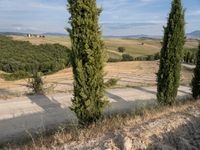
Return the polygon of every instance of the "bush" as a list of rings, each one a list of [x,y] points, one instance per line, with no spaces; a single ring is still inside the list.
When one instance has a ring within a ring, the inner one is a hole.
[[[121,53],[124,53],[125,51],[125,47],[118,47],[118,51]]]
[[[154,60],[154,55],[148,55],[146,58],[147,61],[154,61],[155,59]]]
[[[122,60],[121,59],[113,58],[109,58],[107,62],[121,62]]]
[[[123,54],[122,57],[122,61],[133,61],[134,59],[131,55],[127,54]]]
[[[160,53],[159,52],[154,55],[154,60],[159,60],[160,58]]]
[[[109,88],[116,85],[118,81],[118,79],[112,78],[110,79],[106,82],[105,83],[105,87],[108,88]]]
[[[4,78],[6,80],[10,81],[19,80],[27,77],[31,75],[30,74],[26,72],[22,71],[17,71],[17,72],[10,74],[2,74],[2,78]]]
[[[146,61],[147,59],[147,57],[145,56],[139,56],[141,57],[136,57],[135,60],[138,61]]]
[[[185,63],[189,63],[196,64],[196,59],[197,61],[196,55],[197,53],[197,49],[184,49],[183,58],[183,60]]]
[[[43,94],[44,92],[43,84],[44,85],[42,78],[42,73],[37,71],[34,71],[32,75],[32,77],[33,78],[29,79],[29,83],[28,87],[31,88],[33,93],[36,94]]]

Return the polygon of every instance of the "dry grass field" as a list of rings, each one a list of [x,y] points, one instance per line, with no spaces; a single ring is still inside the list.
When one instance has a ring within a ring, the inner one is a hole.
[[[135,61],[133,62],[124,62],[112,63],[108,63],[105,68],[105,80],[112,78],[118,79],[118,83],[117,83],[116,87],[125,87],[146,86],[155,86],[156,84],[156,75],[158,68],[159,62],[157,61]],[[48,87],[47,90],[49,93],[54,92],[69,92],[73,89],[72,86],[73,79],[72,72],[71,68],[68,68],[51,75],[45,76],[44,79],[46,86]],[[6,81],[2,79],[0,79],[0,89],[1,97],[5,97],[6,95],[15,96],[20,96],[26,93],[30,92],[27,87],[27,79],[25,80],[11,81]],[[189,85],[190,82],[192,78],[192,70],[188,69],[186,69],[183,67],[182,71],[181,80],[181,84],[184,85]]]
[[[46,137],[42,135],[39,138],[31,137],[32,142],[28,143],[23,143],[26,145],[18,145],[15,147],[8,147],[8,149],[13,149],[17,148],[22,149],[96,149],[113,149],[117,150],[124,149],[171,149],[176,148],[181,149],[186,148],[191,149],[200,147],[199,143],[200,127],[199,129],[200,106],[200,101],[195,102],[190,102],[183,105],[170,107],[157,107],[157,105],[137,109],[131,114],[123,116],[114,116],[110,118],[109,117],[94,125],[87,129],[81,129],[74,125],[69,124],[70,129],[61,128],[51,136]],[[61,105],[56,105],[56,93],[62,101],[63,95],[71,95],[73,88],[73,77],[71,68],[67,68],[56,73],[49,75],[43,77],[47,94],[41,99],[35,98],[30,96],[31,90],[27,87],[28,79],[13,81],[6,81],[0,78],[0,98],[3,103],[11,103],[21,99],[20,106],[22,106],[23,101],[26,105],[26,101],[22,98],[27,97],[29,102],[25,109],[30,107],[33,112],[32,105],[35,110],[37,105],[42,111],[45,110],[49,113],[55,112]],[[131,62],[127,62],[107,63],[105,69],[105,82],[109,79],[113,78],[118,80],[117,85],[114,86],[112,90],[124,90],[142,87],[156,87],[156,75],[159,65],[159,61],[133,61]],[[104,39],[105,44],[109,54],[116,57],[120,57],[122,55],[117,50],[118,47],[122,46],[126,48],[126,52],[134,56],[140,56],[153,54],[159,51],[161,47],[160,40],[142,39]],[[69,38],[60,37],[30,38],[19,36],[12,36],[16,40],[29,41],[34,44],[57,43],[70,47],[70,42]],[[189,85],[193,75],[193,70],[186,65],[182,67],[181,78],[181,85]],[[185,47],[188,48],[194,48],[198,45],[197,41],[190,40],[186,42]],[[127,101],[123,101],[123,103],[119,103],[120,107],[124,104],[128,104]],[[53,104],[46,95],[52,96]],[[115,96],[116,99],[123,100],[120,96]],[[15,108],[14,104],[8,108]],[[181,91],[185,94],[189,94],[185,91]],[[25,117],[19,117],[19,120]],[[139,97],[134,95],[137,99]],[[21,110],[15,109],[18,111],[23,111]],[[38,116],[41,117],[39,112]],[[185,131],[183,135],[182,131]],[[147,95],[143,93],[142,95]],[[13,119],[18,119],[17,117]]]
[[[108,63],[106,66],[105,71],[106,75],[105,78],[106,80],[112,78],[119,79],[118,86],[128,87],[135,86],[149,86],[156,85],[156,75],[158,68],[158,61],[151,62],[147,62],[143,61],[141,62],[134,61],[136,62],[130,62]],[[136,57],[137,56],[153,54],[159,51],[161,47],[160,40],[144,39],[110,39],[106,38],[104,40],[106,48],[108,49],[109,55],[112,55],[112,57],[119,58],[122,54],[118,52],[117,48],[121,46],[126,47],[126,52]],[[49,92],[55,91],[56,92],[66,92],[72,90],[72,78],[73,80],[71,68],[67,68],[69,69],[62,70],[54,74],[44,77],[44,80],[48,88],[47,88]],[[14,96],[15,95],[20,96],[25,93],[30,92],[27,87],[27,80],[11,81],[6,81],[0,78],[0,89],[1,97],[4,97],[8,95]],[[54,37],[48,36],[45,38],[36,38],[34,37],[30,38],[23,36],[12,36],[15,40],[28,41],[36,45],[41,44],[49,43],[53,44],[54,43],[58,43],[70,47],[70,39],[66,37]],[[183,68],[182,73],[181,84],[186,85],[190,83],[192,76],[192,71]],[[188,40],[184,46],[188,48],[194,48],[198,46],[198,42],[194,40]],[[143,45],[140,43],[144,43]]]
[[[125,47],[126,49],[125,53],[127,53],[135,57],[140,56],[149,55],[154,54],[160,51],[161,47],[161,40],[151,39],[132,39],[108,38],[104,38],[105,47],[109,53],[109,55],[115,58],[120,58],[122,54],[117,51],[118,47]],[[15,39],[14,40],[28,41],[34,44],[42,44],[49,43],[51,44],[58,43],[65,46],[70,47],[70,39],[67,37],[58,37],[48,36],[45,38],[36,38],[34,37],[30,38],[23,36],[11,36]],[[196,40],[188,40],[185,45],[185,48],[197,48],[198,46],[198,41]]]

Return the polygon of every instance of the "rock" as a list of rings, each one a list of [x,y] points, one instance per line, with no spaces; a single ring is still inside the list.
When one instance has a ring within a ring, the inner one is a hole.
[[[123,150],[131,150],[132,148],[132,139],[131,139],[128,137],[124,137],[123,142]]]

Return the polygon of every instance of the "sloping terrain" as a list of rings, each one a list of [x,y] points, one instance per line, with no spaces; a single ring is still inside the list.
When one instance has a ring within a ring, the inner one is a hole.
[[[125,121],[119,128],[109,132],[105,133],[101,136],[97,138],[92,139],[92,138],[80,141],[76,141],[64,144],[64,145],[56,147],[56,149],[64,149],[77,150],[75,149],[84,150],[103,150],[107,149],[118,150],[139,150],[143,149],[162,150],[200,150],[200,101],[194,103],[182,106],[169,108],[163,111],[163,112],[147,114],[142,117],[123,119],[119,121]]]
[[[65,123],[67,124],[76,121],[75,115],[69,108],[71,104],[72,93],[55,93],[57,94],[43,95],[28,95],[5,100],[0,99],[0,143],[21,137],[29,135],[26,133],[34,133],[38,131],[44,131],[53,127],[57,127]],[[106,96],[110,102],[110,104],[104,111],[104,115],[111,115],[117,113],[121,113],[134,112],[141,108],[149,106],[156,105],[156,87],[137,87],[135,88],[126,88],[108,89],[106,92]],[[190,88],[181,86],[179,89],[178,98],[179,100],[183,100],[190,99],[191,95]]]
[[[108,63],[105,68],[105,80],[112,78],[118,79],[117,87],[121,87],[152,86],[156,86],[156,75],[158,68],[159,62],[155,61],[136,61],[132,62],[126,62],[112,63]],[[44,77],[44,80],[47,87],[51,87],[48,89],[48,93],[63,92],[69,92],[71,91],[73,86],[72,87],[73,78],[71,68],[69,68],[60,71],[54,74],[50,75]],[[2,79],[0,79],[0,97],[5,99],[11,97],[20,96],[22,95],[30,92],[30,89],[27,88],[27,80],[10,81],[6,81]],[[184,66],[182,70],[181,80],[181,84],[183,85],[187,85],[191,82],[193,71],[192,73],[192,69],[186,69]]]
[[[145,55],[149,55],[154,54],[160,51],[161,47],[161,40],[155,39],[130,39],[110,38],[104,38],[105,47],[109,52],[113,53],[113,51],[118,52],[118,47],[125,47],[126,49],[125,53],[127,53],[132,55],[135,57]],[[37,44],[35,45],[50,43],[48,44],[53,44],[58,43],[64,46],[69,47],[71,46],[70,40],[68,37],[64,37],[48,36],[45,38],[37,38],[33,37],[29,38],[24,36],[12,36],[15,40],[26,41],[28,41],[32,43],[33,44]],[[191,49],[199,47],[198,46],[198,41],[196,40],[187,40],[186,45],[185,43],[185,48],[191,48]],[[121,54],[119,53],[114,53],[119,55]]]

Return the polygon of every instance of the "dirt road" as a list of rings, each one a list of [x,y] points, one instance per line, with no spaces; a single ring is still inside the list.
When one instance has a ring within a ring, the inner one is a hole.
[[[44,96],[46,95],[34,96],[29,96],[17,97],[10,99],[6,100],[0,99],[0,142],[4,142],[21,136],[22,135],[28,135],[29,132],[39,130],[43,131],[47,128],[51,128],[52,127],[57,126],[65,122],[74,120],[75,116],[68,108],[71,104],[71,100],[72,94],[68,93],[69,94],[63,93],[55,94]],[[156,94],[156,87],[138,87],[134,88],[125,88],[111,89],[107,91],[107,95],[112,105],[105,109],[105,114],[119,112],[134,111],[135,108],[143,107],[150,104],[155,104]],[[187,99],[191,97],[190,92],[190,87],[179,87],[179,99]]]

